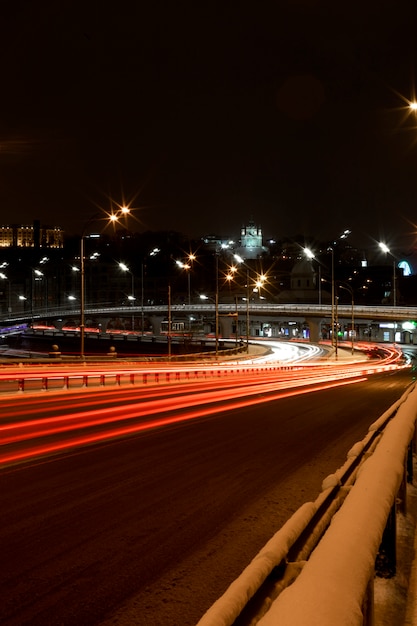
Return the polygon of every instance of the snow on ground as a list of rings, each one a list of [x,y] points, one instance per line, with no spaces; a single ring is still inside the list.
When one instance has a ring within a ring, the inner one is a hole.
[[[401,512],[397,516],[397,570],[395,576],[388,579],[376,577],[374,585],[374,601],[375,605],[374,626],[417,626],[416,604],[417,600],[416,562],[414,561],[415,549],[414,549],[417,515],[417,488],[414,484],[407,487],[407,510],[404,516]],[[417,463],[414,468],[415,483],[417,479]]]
[[[356,480],[340,510],[336,513],[328,530],[293,584],[284,590],[272,604],[269,610],[259,622],[259,626],[359,626],[363,624],[362,605],[368,582],[373,576],[374,564],[388,515],[402,480],[406,450],[413,434],[417,409],[417,390],[415,386],[399,409],[396,416],[388,425],[376,449],[361,467]],[[199,626],[229,626],[259,585],[259,581],[282,557],[292,533],[302,521],[312,514],[307,503],[276,534],[251,562],[225,593],[206,613],[199,622]],[[415,506],[411,506],[408,515],[398,520],[398,560],[396,576],[387,580],[377,579],[375,583],[375,626],[401,626],[406,624],[408,582],[412,565],[414,548]],[[412,615],[417,611],[408,609],[409,625],[415,626]],[[411,502],[415,504],[415,493],[412,492]],[[412,587],[408,596],[414,598]]]

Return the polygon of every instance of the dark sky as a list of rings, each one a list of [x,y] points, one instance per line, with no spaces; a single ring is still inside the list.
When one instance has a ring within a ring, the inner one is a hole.
[[[163,2],[88,0],[16,0],[0,3],[1,98],[0,107],[0,223],[41,221],[77,233],[99,206],[109,211],[112,203],[132,202],[138,230],[174,229],[193,236],[209,233],[238,236],[241,225],[252,216],[268,238],[300,234],[331,240],[347,227],[353,231],[353,237],[383,239],[392,245],[412,245],[417,227],[417,117],[405,115],[406,105],[414,96],[417,28],[415,0],[342,2],[313,0],[291,0],[271,2]]]

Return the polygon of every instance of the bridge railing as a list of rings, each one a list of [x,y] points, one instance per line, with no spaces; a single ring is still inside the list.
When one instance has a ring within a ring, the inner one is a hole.
[[[304,504],[272,538],[218,600],[207,611],[196,626],[242,626],[256,623],[260,626],[331,626],[337,624],[348,624],[352,626],[373,626],[373,591],[375,572],[385,577],[392,576],[396,570],[395,534],[397,505],[405,512],[407,496],[407,481],[412,482],[412,454],[415,447],[414,435],[417,416],[417,389],[415,385],[370,427],[367,437],[352,448],[344,466],[324,481],[323,490],[316,501]]]
[[[242,314],[246,313],[273,314],[310,316],[317,317],[331,317],[332,311],[331,305],[308,304],[291,304],[255,303],[251,302],[247,305],[242,303],[234,304],[219,303],[219,312],[233,312],[237,311]],[[32,311],[24,311],[5,315],[1,320],[2,325],[24,321],[28,322],[43,319],[48,319],[74,317],[80,317],[79,307],[49,307],[47,308],[37,308]],[[417,315],[417,307],[372,306],[354,305],[354,312],[355,318],[401,320],[415,319]],[[108,303],[94,303],[86,306],[85,315],[109,315],[124,314],[129,315],[143,313],[147,315],[167,315],[168,305],[124,306],[115,306]],[[172,304],[171,313],[200,313],[209,312],[214,313],[215,305],[211,303],[201,304]],[[338,304],[338,317],[350,318],[352,310],[351,305]]]

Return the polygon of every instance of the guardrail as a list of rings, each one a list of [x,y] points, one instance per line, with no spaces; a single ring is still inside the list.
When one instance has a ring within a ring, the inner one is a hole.
[[[417,416],[417,388],[415,384],[394,405],[372,424],[366,437],[351,449],[345,465],[323,482],[323,490],[316,501],[304,504],[271,539],[221,597],[207,611],[196,626],[240,626],[256,624],[260,626],[332,626],[336,624],[348,624],[352,626],[373,626],[373,586],[375,573],[388,577],[396,572],[396,519],[397,505],[404,513],[407,499],[406,484],[412,481],[412,456],[415,445],[414,433]]]
[[[129,367],[129,363],[125,362],[126,371],[120,368],[120,362],[117,362],[118,368],[116,372],[113,366],[107,371],[101,371],[80,373],[79,369],[73,372],[56,372],[52,370],[48,372],[32,372],[22,370],[22,374],[13,373],[9,375],[5,373],[0,376],[0,393],[18,393],[54,390],[54,391],[95,387],[124,386],[162,384],[196,381],[204,379],[226,377],[235,377],[240,375],[257,374],[265,374],[265,372],[293,371],[301,369],[302,365],[282,365],[259,367],[244,366],[231,368],[221,367],[217,364],[213,367],[197,369],[170,369],[159,370],[155,369],[132,371]]]

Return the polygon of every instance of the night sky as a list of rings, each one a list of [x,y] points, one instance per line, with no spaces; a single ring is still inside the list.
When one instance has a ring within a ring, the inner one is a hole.
[[[300,234],[317,240],[334,239],[345,227],[352,230],[352,241],[363,244],[381,238],[391,246],[411,247],[417,239],[417,117],[406,110],[415,93],[417,12],[415,0],[342,2],[313,0],[293,0],[270,2],[163,2],[88,0],[16,0],[0,3],[2,89],[0,124],[0,191],[1,223],[31,223],[35,218],[77,234],[99,206],[106,210],[128,202],[135,211],[134,230],[176,230],[193,237],[209,233],[238,237],[241,225],[252,217],[267,237],[281,238]]]

